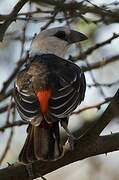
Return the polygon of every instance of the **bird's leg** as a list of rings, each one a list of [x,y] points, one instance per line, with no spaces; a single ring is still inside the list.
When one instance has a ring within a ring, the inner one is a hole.
[[[66,122],[65,121],[61,121],[61,126],[63,127],[66,132],[68,136],[68,142],[70,146],[71,150],[74,150],[75,140],[77,140],[77,138],[73,136],[73,135],[68,128],[68,126]]]

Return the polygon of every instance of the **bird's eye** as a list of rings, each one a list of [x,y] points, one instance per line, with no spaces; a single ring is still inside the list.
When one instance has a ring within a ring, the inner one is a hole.
[[[69,40],[68,39],[66,33],[63,31],[59,31],[55,34],[54,35],[54,36],[65,41]]]

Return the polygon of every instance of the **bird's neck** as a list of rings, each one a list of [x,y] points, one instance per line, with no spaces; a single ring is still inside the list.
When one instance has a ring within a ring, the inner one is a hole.
[[[40,43],[42,42],[37,41],[39,42],[34,42],[33,45],[32,43],[31,54],[35,55],[33,54],[40,54],[38,55],[45,54],[53,54],[59,57],[64,58],[68,49],[68,47],[65,42],[60,43],[56,42],[51,42],[50,44],[47,40],[47,42]]]
[[[37,55],[48,54],[53,54],[59,57],[64,58],[66,54],[66,52],[62,51],[58,50],[60,51],[48,51],[38,50],[34,50],[36,51],[32,51],[30,54],[33,56],[37,54]]]

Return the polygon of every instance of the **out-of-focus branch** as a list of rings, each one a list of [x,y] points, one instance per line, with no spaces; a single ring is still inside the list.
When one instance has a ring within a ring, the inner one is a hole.
[[[103,130],[110,122],[113,118],[115,118],[119,116],[119,109],[118,111],[119,107],[119,88],[115,95],[112,99],[110,103],[104,112],[99,119],[95,121],[91,128],[89,128],[89,130],[87,132],[84,136],[85,139],[85,135],[87,137],[92,136],[95,140],[95,137],[99,136],[100,134]]]
[[[17,121],[10,123],[10,122],[0,127],[0,131],[2,132],[6,131],[4,130],[12,127],[19,126],[20,126],[28,124],[27,122],[20,120],[18,121]]]
[[[13,89],[10,90],[6,93],[2,94],[1,92],[0,94],[0,102],[6,99],[12,95],[13,91]]]
[[[30,17],[34,15],[34,14],[43,13],[47,14],[51,14],[54,12],[50,10],[49,11],[43,10],[39,8],[38,8],[34,11],[29,11],[17,14],[16,20],[17,20],[20,18],[18,17],[25,16],[26,18],[30,16]],[[0,21],[5,21],[8,17],[10,15],[6,14],[0,14]],[[48,17],[47,16],[47,18],[48,18]]]
[[[29,1],[34,2],[40,4],[42,3],[46,5],[46,4],[49,5],[56,5],[60,3],[56,0],[31,0]]]
[[[12,126],[11,128],[8,140],[6,144],[6,146],[3,152],[3,153],[0,158],[0,165],[2,163],[6,156],[8,152],[9,151],[13,136],[14,132],[14,128]],[[16,111],[14,107],[12,114],[12,122],[16,121],[15,120],[15,119],[16,115],[15,117],[16,113],[15,114]],[[11,112],[11,109],[8,109],[8,112],[7,119],[6,123],[9,123],[10,116]]]
[[[91,13],[97,15],[102,18],[102,21],[106,19],[108,22],[108,19],[112,21],[117,21],[118,23],[119,19],[119,13],[113,11],[113,14],[111,10],[107,10],[106,8],[102,8],[97,6],[92,6],[84,5],[83,3],[79,3],[75,1],[76,2],[66,3],[67,4],[59,3],[58,6],[59,8],[63,10],[61,11],[67,11],[71,9],[73,12],[73,10],[75,11],[80,10],[78,11],[82,14]]]
[[[90,88],[91,87],[96,87],[100,86],[107,87],[111,87],[118,84],[119,82],[119,80],[116,80],[116,81],[109,83],[98,83],[92,84],[88,84],[86,85]]]
[[[86,110],[92,109],[93,108],[100,109],[101,106],[111,101],[112,98],[106,98],[105,100],[99,103],[97,103],[93,105],[85,107],[77,111],[75,111],[70,115],[74,114],[75,114],[75,115],[80,113]]]
[[[119,60],[119,54],[115,55],[111,57],[101,60],[98,62],[90,64],[90,66],[86,67],[87,66],[82,66],[82,69],[84,72],[96,69],[100,68],[111,63],[115,62]]]
[[[51,24],[55,21],[55,18],[59,11],[60,10],[56,9],[53,14],[52,17],[50,17],[49,21],[40,29],[43,30],[44,30]]]
[[[88,5],[89,2],[85,1],[85,0],[81,2],[74,1],[69,3],[65,3],[65,1],[54,1],[48,2],[50,1],[44,1],[40,0],[39,3],[44,3],[46,7],[46,4],[52,5],[56,11],[52,12],[52,14],[55,14],[50,19],[45,26],[46,27],[47,27],[54,21],[56,16],[58,12],[62,13],[62,12],[68,15],[67,17],[71,19],[74,18],[80,18],[87,22],[89,21],[83,16],[87,13],[90,13],[96,15],[98,15],[102,22],[118,22],[119,20],[119,14],[116,8],[115,12],[113,9],[113,12],[105,7],[105,5],[103,8],[92,4]],[[6,15],[0,15],[0,21],[5,21],[1,24],[0,25],[0,41],[2,41],[5,33],[10,24],[17,19],[18,15],[19,17],[18,13],[24,5],[25,3],[29,1],[30,0],[20,0],[15,6],[10,14]],[[40,10],[36,10],[36,11],[29,13],[29,12],[25,14],[26,13],[22,13],[23,16],[24,14],[26,18],[27,17],[31,14],[32,15],[35,13],[49,13],[46,11],[47,12]],[[84,5],[84,2],[88,2],[86,3]],[[62,20],[66,20],[65,18]]]
[[[19,0],[19,1],[14,7],[12,11],[9,15],[7,18],[6,16],[6,20],[1,24],[0,25],[0,41],[2,41],[5,33],[10,24],[14,21],[15,21],[18,13],[24,5],[28,0]]]
[[[85,59],[85,58],[96,50],[106,45],[111,43],[112,41],[113,40],[119,37],[119,34],[114,33],[110,38],[100,43],[95,44],[94,46],[90,47],[85,51],[80,53],[80,55],[74,58],[71,58],[72,61],[77,61],[77,59]]]
[[[9,105],[6,105],[0,108],[0,113],[3,113],[7,111]],[[11,107],[11,109],[14,105],[14,102]]]
[[[6,90],[11,83],[12,81],[15,77],[19,70],[26,61],[27,56],[26,58],[20,59],[17,63],[16,67],[12,73],[7,80],[3,83],[3,87],[1,91],[0,92],[0,98],[1,96],[0,101],[4,95]]]
[[[14,132],[13,126],[10,131],[10,133],[9,137],[7,141],[7,143],[2,155],[1,154],[0,160],[0,164],[1,164],[6,156],[6,155],[9,150],[12,140]]]
[[[104,7],[98,7],[97,5],[93,4],[92,5],[89,1],[85,1],[85,0],[80,2],[74,1],[72,1],[68,3],[64,3],[64,1],[54,1],[50,2],[46,0],[44,1],[45,0],[40,0],[40,3],[46,3],[50,5],[54,6],[58,9],[60,9],[60,11],[69,13],[70,15],[70,12],[75,12],[79,11],[81,15],[82,14],[83,15],[87,13],[91,13],[96,15],[100,17],[101,17],[102,21],[104,20],[108,21],[108,19],[111,21],[119,21],[119,14],[116,8],[115,12],[113,9],[113,12],[110,10],[106,8],[106,4]],[[36,0],[31,0],[37,2],[39,1]]]

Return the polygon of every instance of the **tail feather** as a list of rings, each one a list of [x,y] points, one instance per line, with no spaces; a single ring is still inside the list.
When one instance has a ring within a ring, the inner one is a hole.
[[[37,159],[46,159],[47,157],[49,145],[48,137],[49,133],[48,131],[50,130],[46,129],[37,127],[34,127],[34,149],[35,155]]]
[[[59,126],[58,122],[51,124],[48,126],[47,124],[47,127],[37,126],[33,126],[29,125],[27,138],[26,139],[25,143],[19,156],[19,160],[24,163],[26,163],[24,164],[32,162],[35,160],[55,160],[61,157],[62,155],[63,150],[62,146],[60,142],[59,127]]]
[[[33,129],[31,125],[29,125],[27,130],[28,134],[27,137],[25,141],[25,143],[19,155],[19,161],[25,163],[25,164],[29,162],[29,163],[33,161],[31,160],[36,160],[35,154],[34,151],[34,142],[33,135],[34,127]]]

